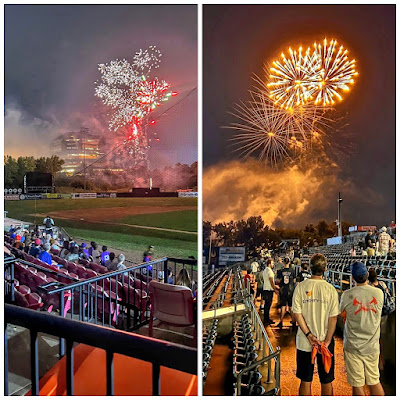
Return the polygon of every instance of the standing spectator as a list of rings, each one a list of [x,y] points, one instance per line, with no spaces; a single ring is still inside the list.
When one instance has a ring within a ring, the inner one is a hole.
[[[283,326],[283,320],[286,313],[288,311],[290,312],[292,320],[292,325],[295,325],[295,322],[292,311],[292,300],[295,282],[296,282],[294,269],[290,267],[290,260],[287,256],[284,259],[284,268],[279,270],[277,273],[277,279],[279,287],[279,303],[281,310],[280,322],[276,325],[280,328],[284,327]]]
[[[54,223],[53,219],[49,216],[48,216],[44,219],[43,223],[45,226],[45,232],[48,234],[53,234],[53,230],[52,229],[54,225]]]
[[[255,278],[257,284],[256,293],[256,298],[261,297],[260,311],[263,307],[263,301],[264,303],[263,296],[263,283],[264,285],[263,276],[264,264],[262,263],[260,267],[260,271],[257,272]]]
[[[107,251],[107,246],[102,246],[102,252],[100,256],[100,264],[104,266],[109,259],[110,254],[111,253]]]
[[[39,238],[36,238],[34,242],[31,248],[30,247],[29,255],[30,255],[37,258],[41,251],[40,246],[41,242]]]
[[[387,232],[387,228],[385,226],[380,230],[383,231],[379,234],[378,239],[378,247],[379,251],[382,256],[387,256],[387,253],[388,255],[390,249],[391,241],[392,240],[390,236]]]
[[[246,290],[247,288],[249,292],[254,299],[255,292],[254,291],[254,276],[252,273],[252,269],[248,267],[246,275],[244,277],[244,283]]]
[[[152,261],[152,258],[154,254],[154,246],[151,245],[147,248],[149,249],[145,251],[143,255],[143,262],[147,262]]]
[[[43,251],[39,253],[38,259],[50,265],[52,264],[52,259],[50,253],[49,255],[50,245],[49,243],[45,243],[43,246]]]
[[[279,269],[282,269],[284,265],[282,261],[282,258],[280,257],[278,257],[276,264],[276,271],[279,271]]]
[[[317,253],[311,257],[310,261],[312,277],[299,283],[295,289],[293,297],[293,312],[296,320],[299,326],[296,337],[297,358],[297,371],[296,375],[301,381],[299,389],[299,395],[311,395],[311,385],[313,378],[314,365],[312,361],[312,349],[318,349],[329,355],[326,351],[327,349],[332,354],[330,370],[326,373],[323,362],[322,354],[317,354],[318,373],[321,384],[321,391],[323,396],[333,396],[333,391],[332,382],[334,379],[334,342],[333,335],[336,327],[337,317],[340,312],[339,307],[338,294],[332,285],[322,279],[327,266],[327,262],[325,256]]]
[[[375,241],[372,230],[369,230],[365,238],[365,243],[367,254],[370,257],[375,255]]]
[[[296,283],[298,283],[310,278],[311,278],[311,273],[308,269],[308,267],[307,263],[302,263],[301,266],[301,271],[299,271],[299,273],[296,277]]]
[[[274,261],[271,257],[267,262],[267,264],[263,272],[263,297],[265,302],[264,305],[264,325],[270,325],[275,323],[270,317],[270,309],[272,304],[273,298],[273,294],[276,288],[274,281],[274,274],[273,270],[274,266]]]
[[[368,285],[368,274],[366,266],[362,262],[357,262],[352,265],[351,269],[352,277],[356,282],[356,286],[344,292],[341,297],[340,308],[345,318],[344,333],[344,354],[348,383],[353,387],[353,396],[365,396],[364,385],[368,385],[372,396],[384,396],[384,391],[379,379],[379,359],[380,349],[379,345],[380,331],[381,315],[384,297],[382,291],[377,288]]]
[[[255,275],[258,271],[259,265],[257,261],[253,261],[255,262],[251,263],[251,266],[253,275]]]

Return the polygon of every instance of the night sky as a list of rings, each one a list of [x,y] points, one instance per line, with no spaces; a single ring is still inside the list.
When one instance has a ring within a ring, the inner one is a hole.
[[[107,131],[108,127],[100,123],[92,111],[96,98],[94,94],[95,82],[101,78],[96,65],[118,58],[131,60],[135,52],[155,44],[163,54],[160,68],[155,70],[158,77],[171,83],[171,89],[180,94],[158,109],[156,115],[178,102],[197,86],[197,6],[151,5],[5,5],[5,154],[18,155],[47,155],[49,140],[64,132],[78,130],[81,125],[90,127],[92,132]],[[160,120],[154,127],[160,139],[150,152],[151,166],[197,162],[197,90]]]
[[[203,130],[203,161],[205,169],[224,165],[237,157],[228,146],[233,131],[222,128],[235,120],[228,113],[236,102],[248,99],[248,90],[253,84],[251,77],[253,73],[263,77],[263,64],[277,58],[282,51],[287,52],[287,47],[308,46],[319,40],[335,38],[349,50],[350,59],[355,58],[357,62],[356,67],[360,74],[344,101],[337,105],[338,113],[347,114],[348,129],[353,146],[352,154],[340,164],[340,180],[352,181],[347,187],[351,187],[351,194],[339,186],[335,190],[342,190],[344,218],[358,224],[388,224],[395,216],[395,5],[296,5],[216,6],[207,4],[204,8],[203,25],[204,51]],[[326,211],[317,215],[332,221],[335,217],[336,199],[326,199]]]

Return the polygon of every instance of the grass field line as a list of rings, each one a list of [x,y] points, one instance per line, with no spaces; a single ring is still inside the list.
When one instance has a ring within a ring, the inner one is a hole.
[[[181,233],[193,235],[197,235],[197,232],[188,231],[168,228],[154,227],[145,226],[141,225],[128,224],[124,223],[108,222],[104,221],[94,220],[90,219],[92,220],[86,222],[94,223],[98,223],[107,225],[120,226],[125,226],[137,228],[142,229],[154,230],[170,232],[177,233]],[[62,219],[66,220],[83,222],[87,221],[85,219],[77,218],[65,217],[57,216],[57,219]],[[45,217],[47,216],[44,214],[36,214],[36,216]],[[34,216],[34,213],[29,215]]]

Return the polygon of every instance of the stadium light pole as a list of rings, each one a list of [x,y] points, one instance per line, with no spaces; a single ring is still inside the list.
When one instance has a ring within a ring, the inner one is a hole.
[[[341,204],[343,201],[343,200],[340,195],[340,191],[338,194],[338,218],[337,222],[338,228],[338,237],[341,237],[342,235],[341,217]]]

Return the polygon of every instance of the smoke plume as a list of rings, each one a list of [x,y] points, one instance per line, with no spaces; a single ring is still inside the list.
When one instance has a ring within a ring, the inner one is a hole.
[[[362,207],[372,207],[380,196],[369,189],[359,190],[351,181],[340,178],[340,168],[325,157],[318,161],[312,160],[302,161],[279,170],[270,168],[254,160],[249,160],[244,162],[234,161],[213,166],[205,170],[203,174],[203,220],[215,223],[224,222],[261,215],[266,224],[275,228],[283,227],[302,227],[309,223],[314,223],[321,219],[332,220],[336,219],[338,190],[345,196],[347,204],[354,203],[358,204]],[[358,216],[347,216],[349,221],[354,221]]]

